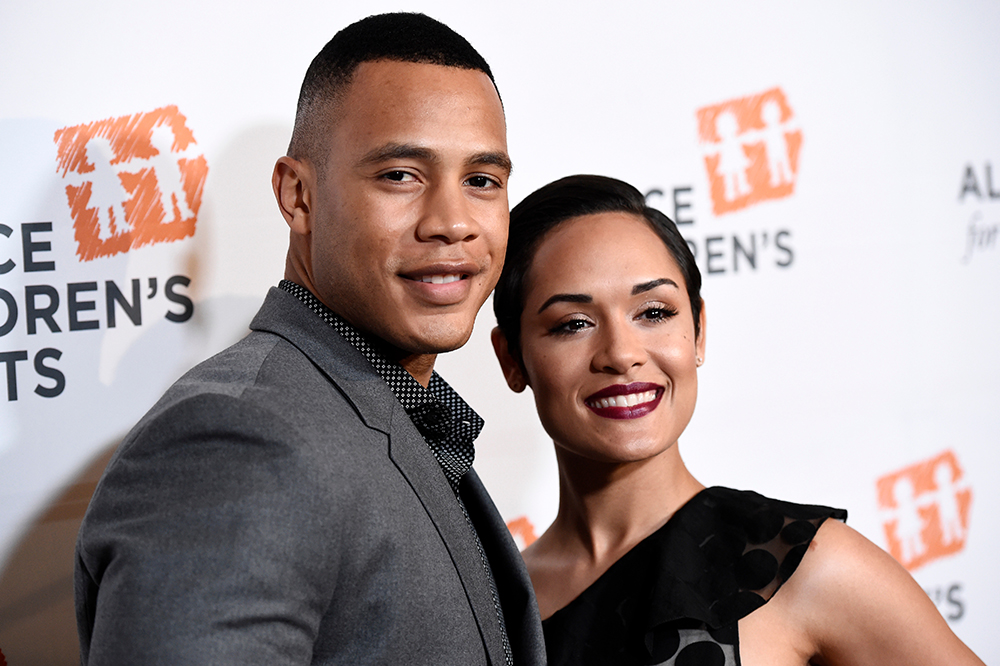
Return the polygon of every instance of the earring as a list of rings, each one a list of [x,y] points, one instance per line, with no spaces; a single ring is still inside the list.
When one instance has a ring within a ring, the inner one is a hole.
[[[696,365],[697,367],[701,367],[704,361],[703,357],[698,356],[697,358],[696,356]]]

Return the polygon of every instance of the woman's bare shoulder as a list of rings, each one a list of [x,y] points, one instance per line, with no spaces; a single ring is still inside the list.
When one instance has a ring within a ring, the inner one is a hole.
[[[932,665],[942,664],[981,665],[981,661],[957,638],[926,594],[904,568],[884,551],[852,528],[836,520],[828,520],[820,528],[797,570],[772,601],[780,603],[792,617],[800,617],[805,632],[814,644],[817,661],[827,664]]]

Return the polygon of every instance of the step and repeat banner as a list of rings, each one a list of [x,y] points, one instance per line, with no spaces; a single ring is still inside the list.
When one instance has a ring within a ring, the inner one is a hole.
[[[698,409],[681,442],[682,453],[702,483],[751,489],[782,499],[846,507],[853,525],[908,568],[958,634],[987,662],[1000,660],[992,625],[1000,613],[1000,514],[1000,184],[1000,90],[994,73],[1000,58],[1000,6],[993,3],[682,3],[517,2],[493,6],[430,0],[417,7],[386,2],[300,2],[286,8],[267,3],[176,2],[164,7],[122,2],[42,2],[0,5],[0,650],[9,665],[76,663],[71,567],[76,530],[103,466],[120,439],[169,384],[191,365],[242,337],[267,288],[281,279],[287,231],[270,194],[270,169],[288,145],[299,83],[311,58],[340,27],[373,12],[417,9],[442,20],[466,36],[489,59],[505,103],[512,159],[511,204],[555,177],[596,172],[630,181],[679,224],[704,273],[708,347]],[[531,395],[508,392],[488,341],[493,319],[488,304],[467,347],[439,359],[439,370],[487,420],[475,463],[517,539],[526,545],[544,530],[556,511],[557,479],[551,443],[536,420]]]

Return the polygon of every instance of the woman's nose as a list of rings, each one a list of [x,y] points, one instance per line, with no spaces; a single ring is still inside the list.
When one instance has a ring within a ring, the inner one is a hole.
[[[649,357],[639,334],[627,321],[605,322],[598,332],[598,341],[592,364],[594,371],[617,374],[625,374],[632,368],[643,365]]]

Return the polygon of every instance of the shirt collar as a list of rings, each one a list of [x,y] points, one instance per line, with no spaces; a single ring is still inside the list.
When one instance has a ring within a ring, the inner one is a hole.
[[[365,357],[388,386],[428,444],[456,493],[462,476],[471,468],[474,457],[474,441],[481,431],[485,421],[437,373],[433,371],[428,387],[424,387],[401,366],[388,360],[356,329],[320,301],[308,289],[288,280],[281,280],[279,288],[295,296],[355,347]]]

